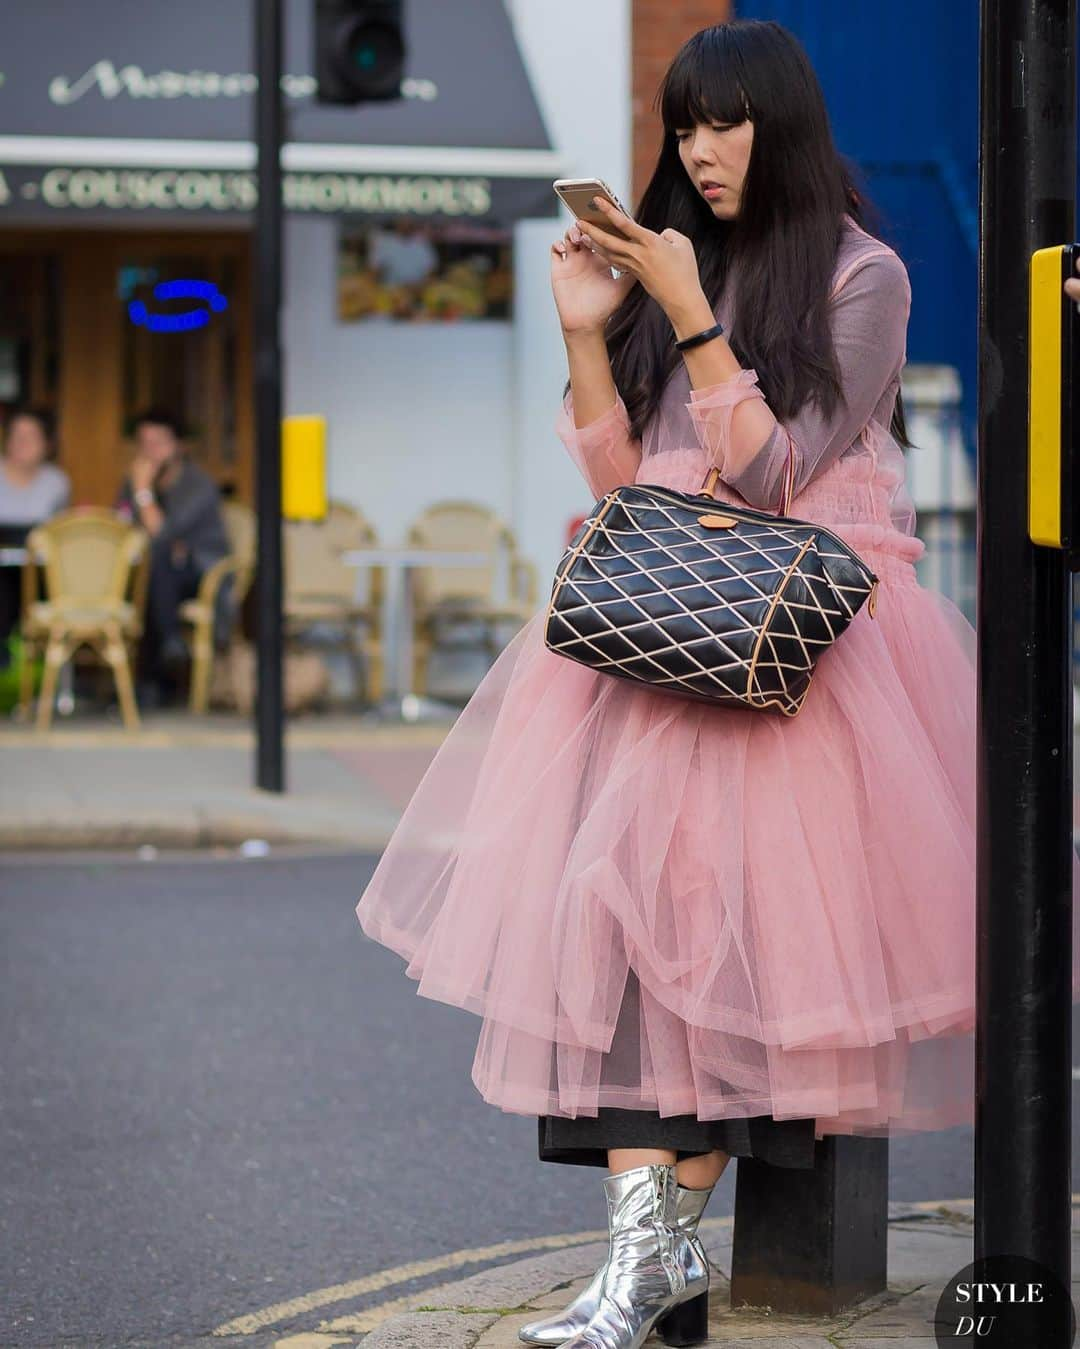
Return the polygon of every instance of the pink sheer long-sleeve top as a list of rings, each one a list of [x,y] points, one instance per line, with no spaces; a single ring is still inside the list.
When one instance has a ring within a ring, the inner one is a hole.
[[[754,371],[745,369],[732,379],[692,390],[685,364],[678,364],[640,439],[630,437],[627,411],[620,396],[606,413],[581,428],[574,425],[572,392],[566,394],[555,428],[596,498],[621,483],[651,483],[686,492],[701,491],[709,467],[716,466],[720,477],[713,494],[719,500],[777,513],[781,509],[786,473],[793,470],[793,495],[788,514],[827,525],[861,553],[885,554],[899,564],[906,579],[925,546],[914,536],[915,512],[907,490],[904,454],[889,429],[904,363],[911,294],[906,269],[897,254],[847,219],[838,251],[831,304],[831,326],[844,398],[828,417],[811,401],[789,420],[780,422],[768,407]],[[729,286],[716,307],[716,316],[730,332],[734,318]]]

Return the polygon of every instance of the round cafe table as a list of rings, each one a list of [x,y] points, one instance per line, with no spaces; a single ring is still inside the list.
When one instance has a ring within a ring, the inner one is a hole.
[[[445,718],[456,710],[452,704],[415,694],[411,688],[412,671],[413,595],[406,574],[411,568],[437,566],[455,567],[490,566],[493,560],[490,552],[424,548],[417,546],[378,546],[345,549],[340,556],[348,566],[378,566],[384,569],[385,579],[382,609],[382,637],[386,658],[387,689],[384,697],[362,716],[378,721],[407,722]]]

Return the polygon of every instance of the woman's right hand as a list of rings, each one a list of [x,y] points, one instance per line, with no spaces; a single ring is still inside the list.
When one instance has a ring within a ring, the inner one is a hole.
[[[636,281],[628,272],[613,278],[609,265],[597,256],[583,239],[575,222],[551,248],[551,282],[556,305],[564,335],[602,331],[606,322]]]

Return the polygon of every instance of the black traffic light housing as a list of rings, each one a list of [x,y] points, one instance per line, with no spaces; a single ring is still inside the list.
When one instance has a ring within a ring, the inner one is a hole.
[[[405,60],[402,0],[315,0],[315,74],[317,83],[316,102],[346,105],[399,98]]]

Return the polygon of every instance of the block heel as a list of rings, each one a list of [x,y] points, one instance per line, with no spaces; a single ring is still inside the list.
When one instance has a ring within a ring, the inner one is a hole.
[[[676,1347],[697,1345],[706,1342],[708,1335],[708,1290],[699,1294],[677,1305],[657,1320],[655,1328],[663,1343],[668,1346]]]

